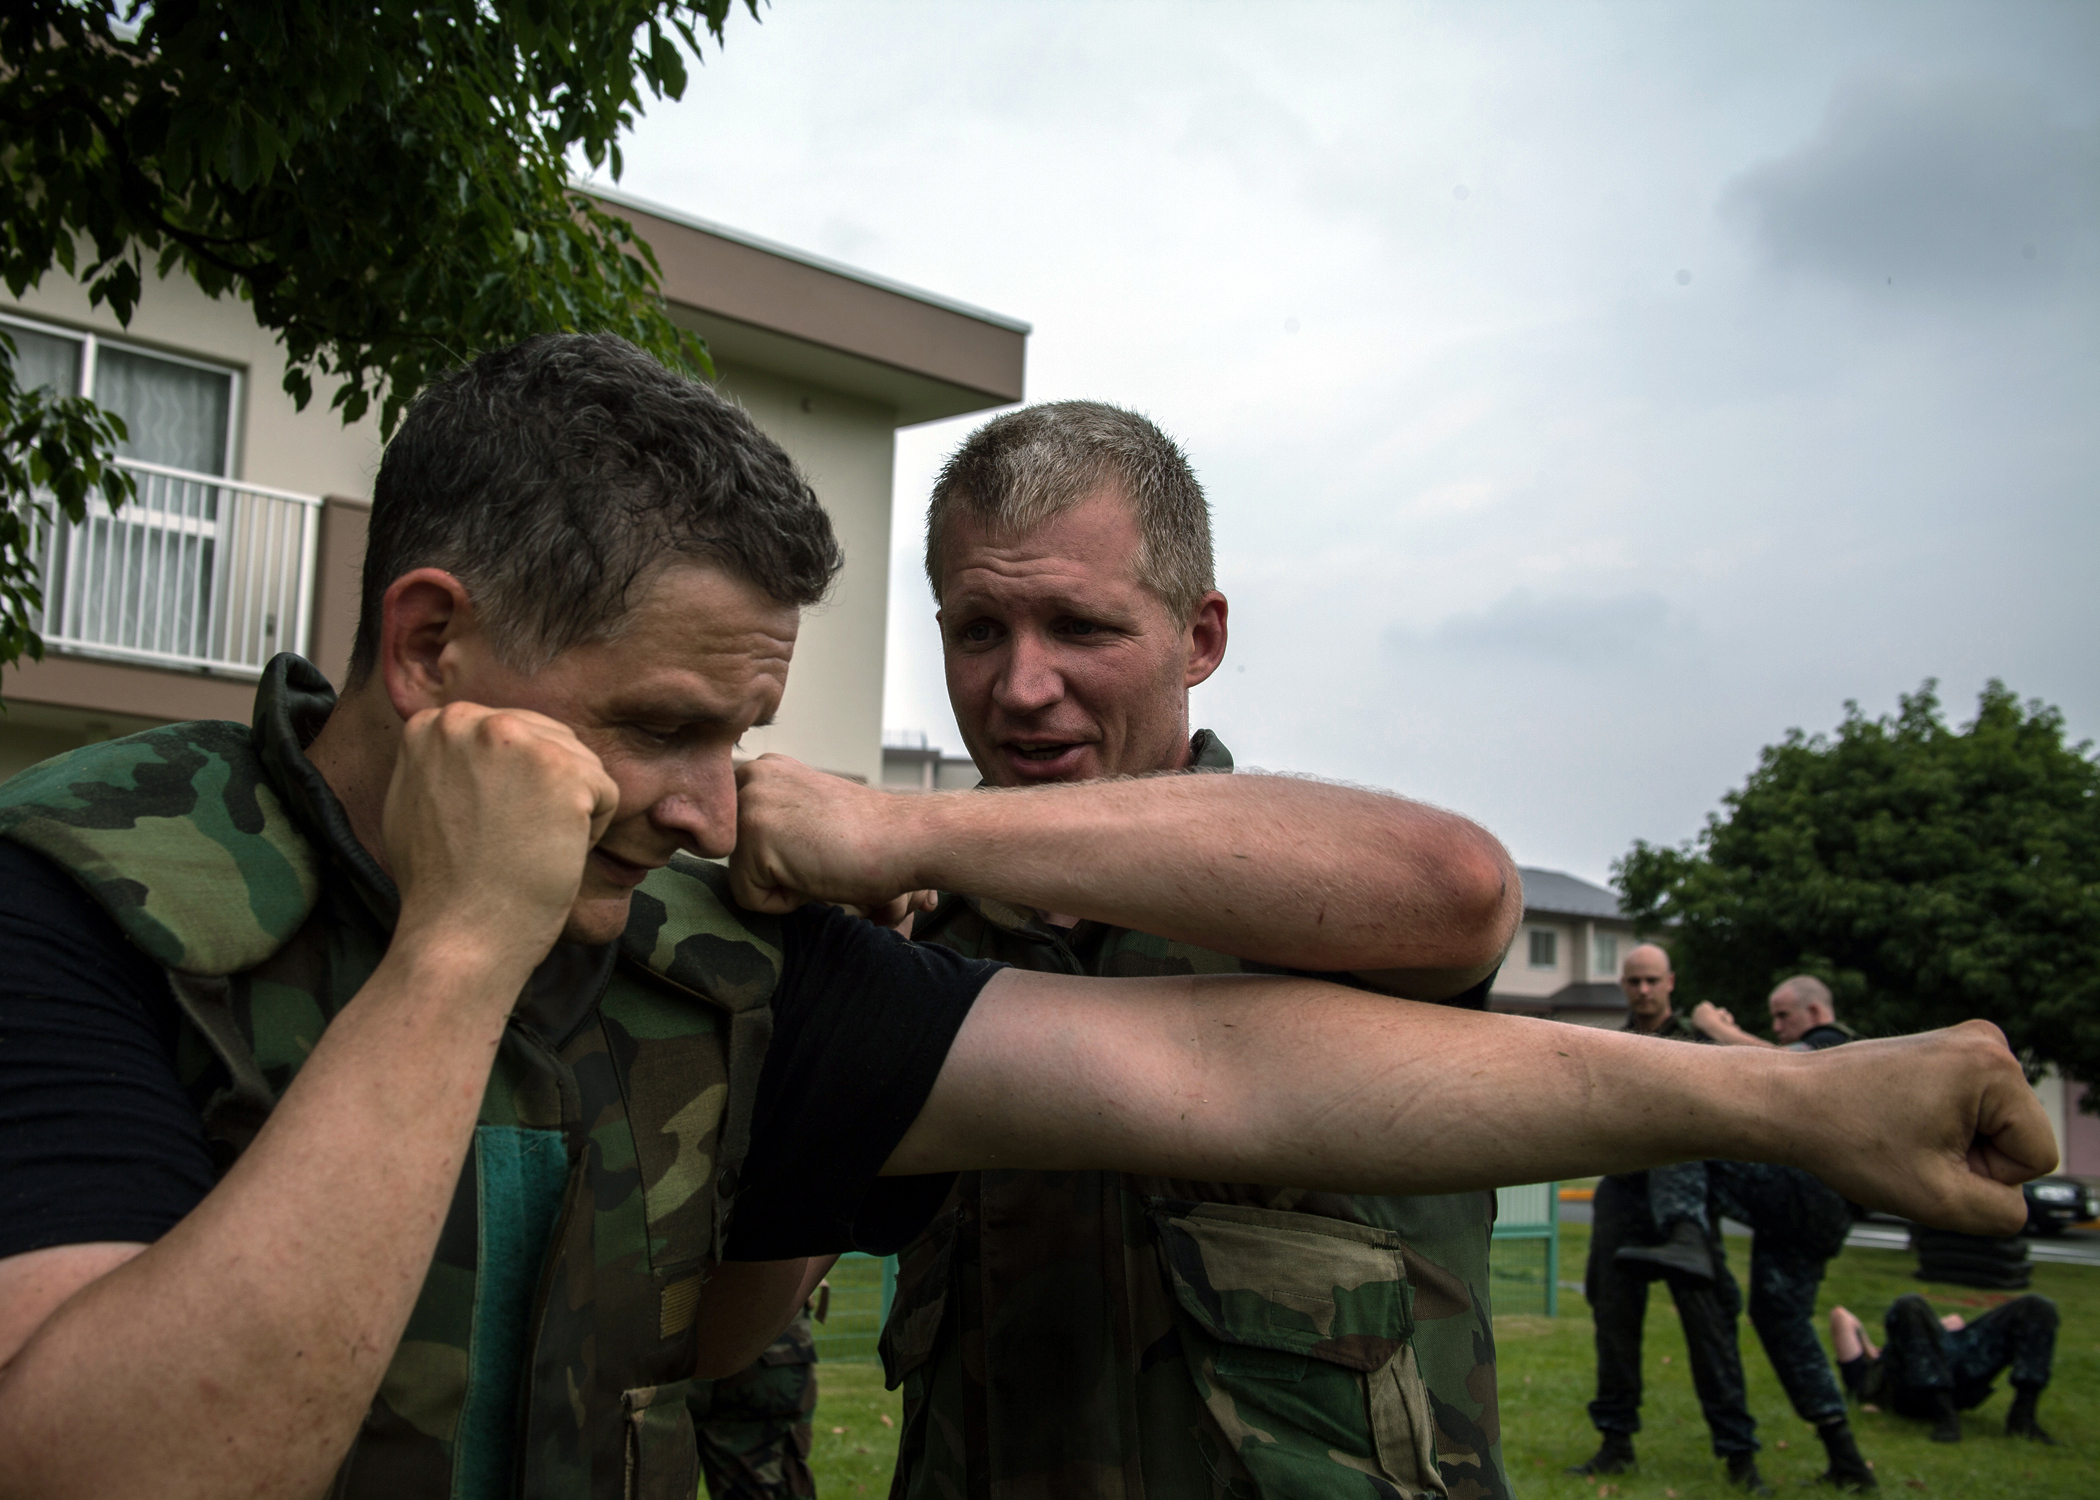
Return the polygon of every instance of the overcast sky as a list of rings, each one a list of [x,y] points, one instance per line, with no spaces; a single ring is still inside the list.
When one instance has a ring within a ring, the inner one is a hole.
[[[627,149],[626,190],[1029,321],[1028,398],[1098,397],[1142,409],[1184,442],[1211,497],[1232,650],[1193,710],[1248,763],[1386,786],[1479,816],[1525,861],[1601,880],[1632,839],[1684,840],[1788,727],[1831,728],[1849,697],[1876,714],[1931,676],[1962,721],[1989,676],[2062,707],[2077,738],[2100,731],[2100,5],[1992,4],[889,4],[779,0],[757,25],[739,11],[681,104],[656,106]],[[886,719],[958,752],[916,549],[930,474],[978,418],[900,433]]]

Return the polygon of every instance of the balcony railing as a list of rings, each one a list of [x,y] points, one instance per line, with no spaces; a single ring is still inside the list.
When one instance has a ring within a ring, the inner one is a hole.
[[[278,651],[304,651],[312,597],[321,500],[314,497],[130,459],[116,460],[136,478],[136,497],[115,511],[91,500],[85,521],[40,528],[38,546],[45,605],[36,627],[50,648],[70,654],[104,657],[253,678]]]

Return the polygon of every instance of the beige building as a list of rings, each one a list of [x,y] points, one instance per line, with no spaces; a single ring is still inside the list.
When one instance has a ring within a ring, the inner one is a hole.
[[[47,660],[4,671],[0,778],[69,748],[181,718],[249,718],[254,680],[278,650],[300,651],[340,682],[355,625],[357,575],[380,441],[373,422],[344,427],[321,392],[303,413],[281,392],[282,352],[238,299],[209,300],[185,279],[151,283],[128,328],[89,302],[80,284],[55,272],[19,302],[0,299],[0,319],[16,341],[21,382],[90,395],[125,418],[131,434],[119,458],[138,478],[137,502],[58,529],[43,542]],[[707,338],[725,388],[791,453],[831,512],[848,560],[832,599],[807,615],[777,724],[746,742],[872,782],[883,778],[881,722],[894,434],[899,427],[1020,401],[1028,325],[618,194],[602,194],[656,250],[673,318]]]
[[[889,788],[913,791],[964,790],[976,787],[982,778],[973,761],[966,756],[950,755],[941,748],[930,744],[926,735],[919,731],[886,731],[883,744],[881,784]]]
[[[1589,1025],[1616,1027],[1624,1023],[1627,1005],[1616,980],[1622,956],[1640,940],[1611,890],[1560,872],[1521,867],[1525,898],[1524,920],[1490,995],[1490,1008],[1498,1012],[1548,1017]]]

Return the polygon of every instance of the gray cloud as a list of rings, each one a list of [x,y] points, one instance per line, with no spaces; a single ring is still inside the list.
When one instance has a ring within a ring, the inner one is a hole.
[[[1446,618],[1424,636],[1393,639],[1396,645],[1422,644],[1468,654],[1494,654],[1556,664],[1640,664],[1682,651],[1697,634],[1696,624],[1654,591],[1634,591],[1604,597],[1542,596],[1520,586],[1483,611]]]
[[[1969,77],[1854,79],[1838,87],[1819,132],[1795,150],[1739,175],[1722,195],[1723,215],[1758,238],[1774,266],[1821,273],[1858,286],[1926,286],[1936,290],[2000,295],[2053,287],[2089,261],[2100,172],[2100,131],[2067,127],[2032,93],[1999,80]]]

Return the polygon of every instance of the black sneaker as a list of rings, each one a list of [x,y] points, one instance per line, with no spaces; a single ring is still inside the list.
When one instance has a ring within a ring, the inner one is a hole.
[[[1825,1447],[1830,1467],[1812,1482],[1845,1491],[1866,1493],[1878,1491],[1878,1480],[1861,1455],[1847,1421],[1841,1418],[1818,1429],[1818,1435]]]
[[[1727,1457],[1727,1483],[1754,1496],[1771,1496],[1774,1492],[1763,1480],[1758,1470],[1754,1454],[1748,1453],[1734,1453]]]
[[[1609,1432],[1603,1434],[1599,1451],[1585,1463],[1569,1467],[1566,1472],[1572,1475],[1583,1476],[1619,1475],[1628,1472],[1635,1464],[1634,1448],[1629,1435]]]
[[[2039,1391],[2016,1388],[2014,1400],[2005,1420],[2005,1431],[2008,1436],[2023,1438],[2029,1441],[2048,1446],[2058,1446],[2058,1441],[2038,1424],[2036,1409]]]
[[[1713,1259],[1706,1237],[1691,1220],[1679,1220],[1664,1243],[1655,1246],[1632,1245],[1622,1247],[1615,1252],[1614,1261],[1652,1266],[1697,1282],[1710,1283],[1716,1278]]]

